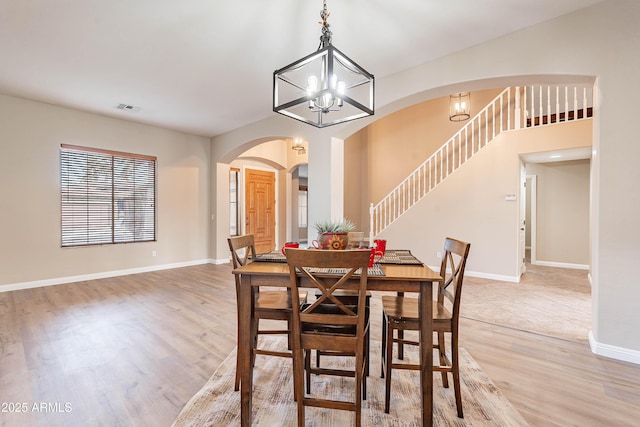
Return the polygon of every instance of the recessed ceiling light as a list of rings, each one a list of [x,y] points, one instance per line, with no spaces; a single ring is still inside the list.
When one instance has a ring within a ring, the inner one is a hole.
[[[551,155],[550,158],[559,158],[563,157],[559,154],[554,154],[556,155]]]

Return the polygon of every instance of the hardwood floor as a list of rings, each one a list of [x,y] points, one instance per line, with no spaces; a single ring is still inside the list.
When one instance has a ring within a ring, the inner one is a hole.
[[[202,265],[198,266],[11,292],[0,294],[0,426],[169,426],[190,397],[199,390],[235,345],[236,327],[235,291],[229,265]],[[475,320],[462,319],[461,343],[532,426],[626,426],[636,425],[640,407],[640,366],[594,356],[586,344],[517,330]],[[372,332],[380,334],[380,314],[372,313]]]

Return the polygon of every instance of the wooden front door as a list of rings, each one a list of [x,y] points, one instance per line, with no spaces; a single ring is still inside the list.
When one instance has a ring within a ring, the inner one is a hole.
[[[246,200],[245,204],[246,218],[245,222],[246,226],[246,234],[254,234],[255,248],[257,253],[261,253],[268,252],[275,249],[275,173],[265,171],[246,169],[245,173],[246,191]]]

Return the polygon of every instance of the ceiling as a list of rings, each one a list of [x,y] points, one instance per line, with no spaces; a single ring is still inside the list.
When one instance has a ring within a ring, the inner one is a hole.
[[[60,0],[0,0],[0,93],[78,109],[205,136],[214,136],[272,116],[272,72],[316,50],[319,45],[321,0],[248,0],[223,2],[219,0]],[[602,0],[327,0],[333,34],[333,44],[379,79],[383,77],[445,55],[594,4]],[[116,109],[121,103],[135,108]]]

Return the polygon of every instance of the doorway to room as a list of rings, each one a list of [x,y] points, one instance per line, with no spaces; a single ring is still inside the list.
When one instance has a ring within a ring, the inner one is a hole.
[[[275,173],[268,171],[249,169],[245,169],[245,224],[246,234],[253,234],[254,238],[255,248],[258,253],[262,253],[271,251],[275,249],[275,213],[276,209],[275,184]]]

